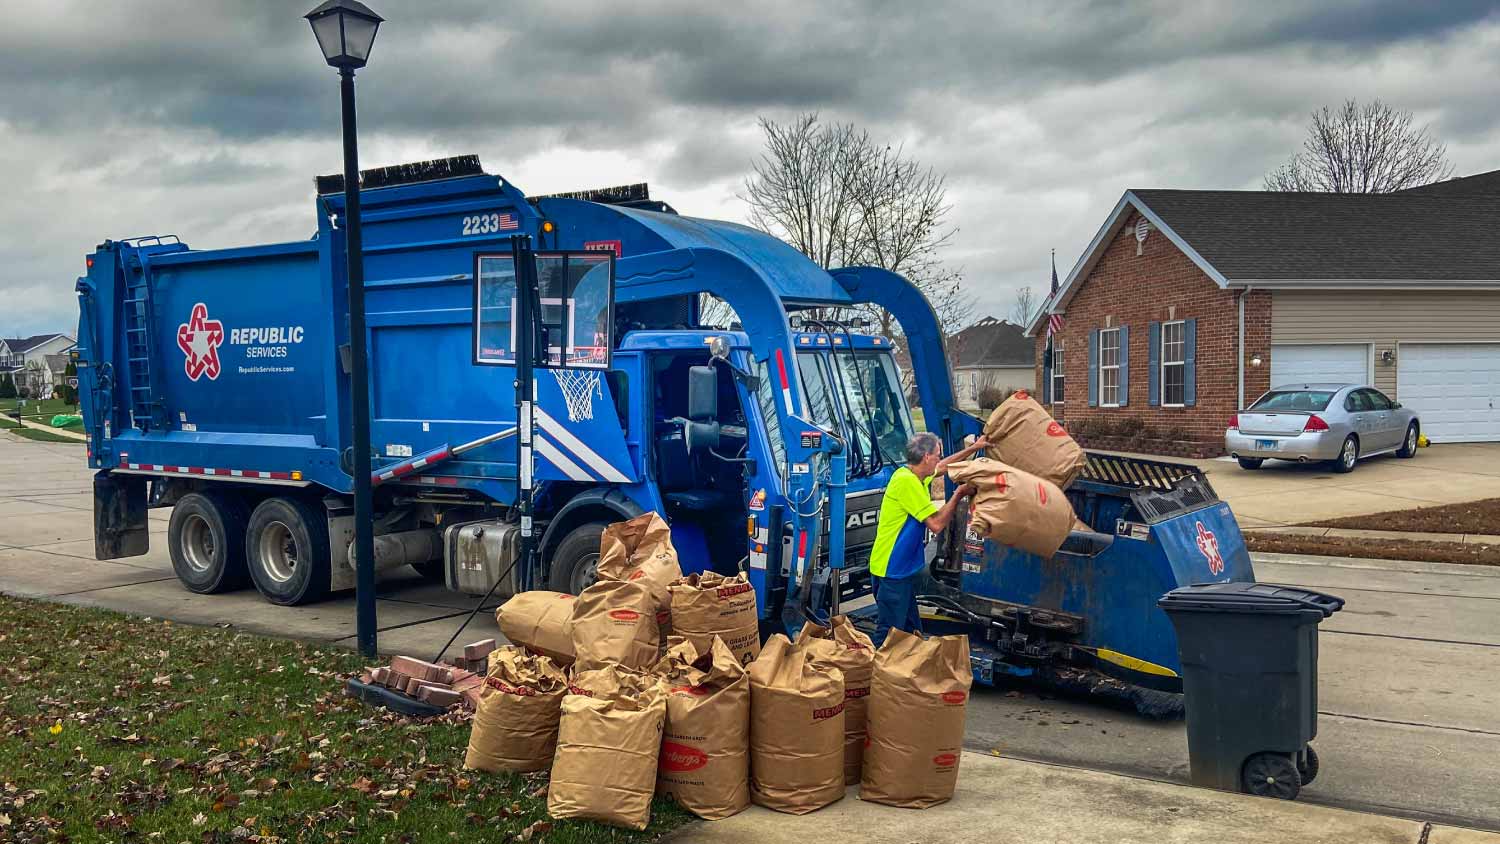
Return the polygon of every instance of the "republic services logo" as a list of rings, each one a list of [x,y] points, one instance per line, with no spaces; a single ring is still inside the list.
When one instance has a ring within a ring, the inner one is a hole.
[[[1207,529],[1199,520],[1196,524],[1196,545],[1207,561],[1210,574],[1219,575],[1225,570],[1225,564],[1219,548],[1217,539],[1213,532]]]
[[[184,369],[188,378],[195,382],[205,375],[211,380],[216,380],[221,371],[221,364],[217,349],[224,342],[225,336],[222,322],[208,319],[206,305],[200,302],[193,306],[189,322],[179,326],[177,334],[177,344],[185,356]]]

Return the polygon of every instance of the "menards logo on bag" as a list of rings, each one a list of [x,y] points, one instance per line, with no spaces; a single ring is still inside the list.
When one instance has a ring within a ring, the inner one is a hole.
[[[967,693],[963,691],[949,691],[942,693],[941,697],[944,702],[950,704],[961,704],[967,699]]]
[[[533,689],[528,687],[518,687],[512,686],[496,678],[490,677],[485,680],[485,684],[503,693],[521,696],[536,696],[537,692]]]
[[[815,721],[828,719],[840,714],[845,710],[845,703],[840,703],[831,707],[818,708],[813,710],[813,720]]]
[[[610,618],[620,621],[633,622],[639,619],[641,614],[637,611],[626,609],[617,609],[609,612],[608,614]]]
[[[748,592],[753,590],[752,584],[746,583],[740,583],[735,585],[727,587],[721,587],[716,590],[716,598],[723,599]]]

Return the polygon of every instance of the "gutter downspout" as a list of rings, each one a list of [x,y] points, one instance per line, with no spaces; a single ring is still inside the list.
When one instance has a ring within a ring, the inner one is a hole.
[[[1237,410],[1244,410],[1245,403],[1245,299],[1254,287],[1246,286],[1241,291],[1238,301],[1238,336],[1239,340],[1238,369],[1238,399]]]

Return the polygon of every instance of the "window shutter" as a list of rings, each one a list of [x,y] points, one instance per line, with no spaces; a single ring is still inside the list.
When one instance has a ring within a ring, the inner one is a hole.
[[[1128,405],[1129,385],[1129,331],[1128,326],[1122,324],[1119,328],[1119,354],[1118,358],[1119,364],[1119,406],[1123,407]]]
[[[1148,405],[1155,406],[1160,405],[1161,387],[1160,369],[1161,353],[1161,323],[1152,321],[1149,325],[1148,372]]]
[[[1041,391],[1042,401],[1043,405],[1052,403],[1052,363],[1051,356],[1047,351],[1051,346],[1050,342],[1044,349],[1042,356],[1043,360],[1041,369],[1042,377]]]
[[[1187,319],[1184,323],[1184,405],[1189,406],[1195,406],[1196,402],[1196,319]]]
[[[1099,332],[1096,328],[1089,333],[1088,354],[1088,406],[1093,407],[1098,407],[1099,381],[1098,359],[1099,353]]]

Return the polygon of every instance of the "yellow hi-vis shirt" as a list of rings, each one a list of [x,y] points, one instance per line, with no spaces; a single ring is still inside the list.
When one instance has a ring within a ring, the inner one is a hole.
[[[905,465],[895,471],[884,493],[879,514],[876,537],[871,553],[869,568],[871,574],[878,577],[902,578],[918,573],[925,563],[926,519],[938,512],[939,508],[931,498],[930,486],[935,475],[921,479]]]

